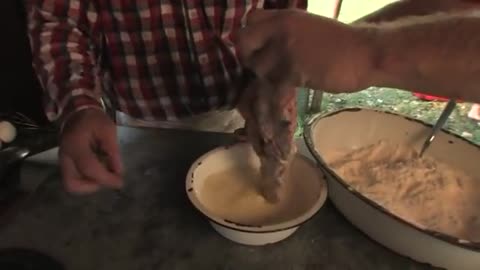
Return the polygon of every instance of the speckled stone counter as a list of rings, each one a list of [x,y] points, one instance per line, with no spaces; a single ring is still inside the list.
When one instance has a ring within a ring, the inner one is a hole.
[[[23,247],[37,249],[53,256],[64,263],[67,269],[78,270],[94,270],[219,269],[237,269],[241,270],[260,269],[387,270],[409,270],[432,269],[428,266],[418,264],[391,252],[370,240],[351,225],[328,203],[320,211],[315,217],[305,224],[291,237],[280,243],[263,247],[251,247],[235,244],[217,234],[195,209],[190,205],[184,190],[184,181],[187,170],[194,159],[215,146],[232,142],[232,137],[223,134],[124,128],[119,128],[120,140],[126,171],[126,187],[122,192],[103,191],[93,195],[79,197],[67,194],[62,189],[56,168],[52,168],[53,175],[45,181],[14,220],[0,229],[0,248],[11,247]]]

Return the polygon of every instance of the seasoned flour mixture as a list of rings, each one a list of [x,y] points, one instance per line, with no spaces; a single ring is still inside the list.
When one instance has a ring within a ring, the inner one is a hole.
[[[260,187],[263,180],[260,176],[260,170],[247,167],[237,167],[215,173],[206,178],[201,188],[198,193],[200,199],[207,209],[213,213],[223,218],[234,222],[251,225],[267,225],[276,224],[290,220],[300,216],[313,206],[315,202],[318,198],[322,187],[317,175],[307,173],[312,171],[305,162],[295,158],[292,162],[288,177],[282,186],[279,192],[279,200],[274,203],[267,201],[260,191]]]
[[[417,152],[413,149],[387,142],[381,142],[338,156],[331,160],[330,164],[337,174],[363,194],[398,216],[408,221],[431,230],[441,232],[470,241],[480,242],[480,179],[472,177],[446,164],[428,157],[420,158]]]

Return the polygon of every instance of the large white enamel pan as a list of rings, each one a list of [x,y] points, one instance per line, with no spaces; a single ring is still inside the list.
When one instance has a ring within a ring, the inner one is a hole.
[[[400,254],[411,258],[417,261],[452,270],[480,270],[480,243],[476,243],[435,232],[407,222],[399,218],[353,189],[326,164],[331,153],[339,149],[351,150],[383,140],[388,140],[420,148],[431,127],[425,123],[401,115],[369,109],[345,109],[329,114],[316,116],[309,122],[304,135],[308,148],[315,157],[319,165],[327,176],[330,199],[349,221],[370,237],[386,247]],[[472,143],[458,136],[442,131],[427,151],[425,155],[430,155],[475,176],[480,176],[480,148]]]

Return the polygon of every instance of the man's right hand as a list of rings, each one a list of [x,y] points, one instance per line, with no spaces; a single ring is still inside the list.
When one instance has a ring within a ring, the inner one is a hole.
[[[113,121],[103,111],[96,109],[87,109],[76,113],[67,120],[60,138],[60,145],[59,156],[62,176],[65,187],[69,192],[81,194],[92,193],[103,187],[110,188],[121,188],[123,184],[122,179],[122,167],[116,133],[116,127]]]

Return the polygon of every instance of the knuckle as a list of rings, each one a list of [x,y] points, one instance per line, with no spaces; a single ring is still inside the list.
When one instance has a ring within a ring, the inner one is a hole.
[[[67,192],[72,193],[76,193],[78,190],[77,185],[76,185],[74,180],[70,178],[64,178],[63,183],[64,188]]]
[[[294,27],[296,19],[296,14],[297,12],[293,10],[284,10],[284,11],[281,16],[279,22],[280,20],[281,27],[277,28],[278,29],[281,31],[286,32],[292,31]]]
[[[93,180],[95,180],[99,177],[99,173],[97,169],[93,166],[90,164],[85,164],[81,166],[80,165],[79,170],[82,175],[84,175]]]

